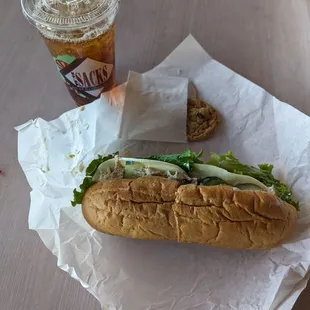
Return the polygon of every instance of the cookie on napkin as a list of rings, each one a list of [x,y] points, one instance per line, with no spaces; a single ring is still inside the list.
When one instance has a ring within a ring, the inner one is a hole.
[[[197,141],[206,140],[212,137],[215,130],[219,124],[219,118],[218,114],[214,108],[209,104],[205,102],[200,99],[188,99],[187,126],[187,133],[188,141],[192,142]]]

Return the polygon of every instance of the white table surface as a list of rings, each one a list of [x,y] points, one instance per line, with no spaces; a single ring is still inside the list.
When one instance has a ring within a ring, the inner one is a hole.
[[[265,88],[272,94],[310,115],[310,14],[310,0],[133,0],[123,0],[117,23],[116,55],[117,59],[117,78],[119,83],[124,81],[129,70],[143,72],[152,68],[160,62],[191,32],[208,52],[216,59],[237,72]],[[36,233],[28,230],[27,221],[30,188],[17,161],[17,134],[14,130],[14,126],[21,124],[32,118],[40,117],[49,120],[74,107],[73,103],[56,71],[53,63],[40,36],[23,18],[18,0],[0,0],[0,169],[4,171],[4,175],[0,176],[0,310],[69,310],[100,309],[99,304],[92,296],[67,274],[56,267],[56,259],[43,245]],[[294,310],[306,310],[310,308],[310,286],[297,302]]]

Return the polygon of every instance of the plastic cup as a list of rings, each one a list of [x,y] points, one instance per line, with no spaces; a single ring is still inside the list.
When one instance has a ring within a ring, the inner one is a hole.
[[[21,0],[23,13],[30,23],[35,26],[42,36],[55,63],[58,71],[69,91],[72,97],[78,106],[84,105],[92,102],[100,97],[101,93],[111,90],[115,85],[115,18],[119,8],[119,4],[120,0]]]

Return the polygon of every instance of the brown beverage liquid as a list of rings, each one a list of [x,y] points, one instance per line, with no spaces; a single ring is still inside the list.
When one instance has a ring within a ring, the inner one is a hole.
[[[70,93],[77,105],[81,106],[90,103],[100,97],[101,93],[112,89],[115,85],[115,26],[114,23],[105,32],[94,38],[85,40],[76,38],[70,42],[62,41],[43,37],[48,48],[57,66],[58,71],[63,79]]]
[[[58,71],[73,98],[78,105],[84,105],[92,102],[100,97],[101,93],[111,90],[115,85],[115,18],[119,8],[119,4],[120,0],[21,0],[23,13],[30,23],[36,27],[43,37],[56,65]]]

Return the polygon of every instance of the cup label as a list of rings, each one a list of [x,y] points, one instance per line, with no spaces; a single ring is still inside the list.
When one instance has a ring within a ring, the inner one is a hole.
[[[77,58],[67,55],[62,55],[54,58],[54,60],[57,66],[57,69],[65,83],[72,89],[74,89],[78,95],[84,98],[93,99],[97,99],[104,90],[105,84],[111,76],[113,69],[113,65],[88,58]]]

